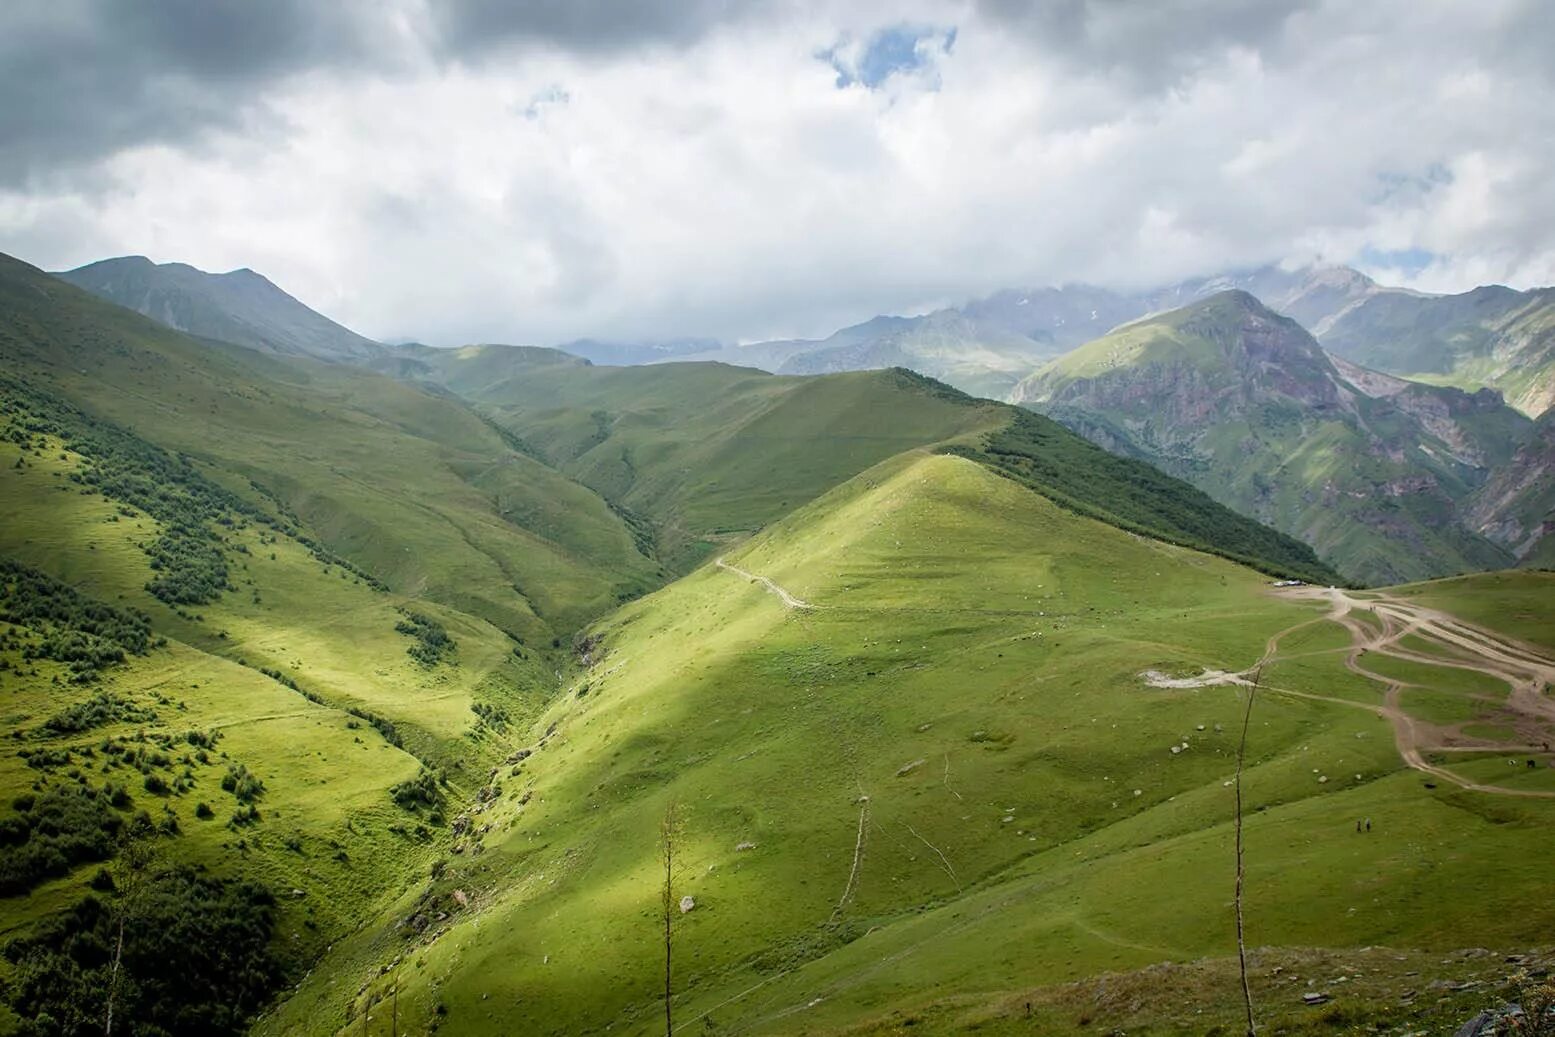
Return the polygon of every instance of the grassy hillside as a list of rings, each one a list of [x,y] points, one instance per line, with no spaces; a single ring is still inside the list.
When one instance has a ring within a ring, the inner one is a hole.
[[[1527,428],[1526,421],[1492,394],[1473,395],[1410,383],[1346,364],[1339,367],[1299,325],[1268,310],[1246,293],[1226,292],[1167,314],[1126,326],[1053,362],[1022,383],[1019,398],[1121,455],[1144,459],[1197,486],[1217,501],[1303,540],[1348,577],[1374,584],[1510,565],[1510,553],[1459,521],[1458,507],[1495,466],[1508,460]]]
[[[1517,557],[1522,564],[1550,566],[1555,560],[1555,538],[1550,535],[1555,529],[1555,413],[1546,412],[1510,460],[1496,469],[1467,502],[1465,520],[1485,536],[1503,545]]]
[[[905,370],[856,372],[817,378],[778,377],[717,364],[671,364],[632,368],[587,367],[549,350],[473,347],[432,356],[418,352],[421,374],[470,397],[531,449],[653,527],[657,552],[673,567],[689,567],[728,539],[755,530],[880,460],[914,447],[953,450],[1021,477],[1031,487],[1080,511],[1151,535],[1211,549],[1273,569],[1323,581],[1337,578],[1303,546],[1239,516],[1145,464],[1113,458],[1056,424],[1011,407],[977,399]]]
[[[46,1012],[66,1027],[101,1028],[105,962],[89,953],[30,945],[116,901],[106,877],[126,835],[137,831],[172,906],[151,911],[138,931],[148,939],[188,926],[181,953],[133,943],[127,966],[140,994],[121,1004],[121,1016],[147,1024],[171,1004],[152,983],[184,951],[193,955],[176,996],[185,1010],[252,1012],[360,923],[362,913],[382,911],[434,862],[451,811],[395,792],[412,784],[433,800],[459,803],[477,788],[488,765],[506,755],[512,733],[538,712],[550,688],[549,661],[484,620],[386,589],[303,534],[288,518],[225,491],[192,464],[10,382],[0,406],[0,673],[9,749],[0,754],[0,943],[7,947],[0,969],[24,1019]],[[249,963],[209,966],[223,946],[241,944],[237,932],[219,933],[228,905],[236,928],[257,938]],[[227,891],[201,906],[176,876],[193,866],[206,886]],[[212,1015],[192,1027],[199,1032],[226,1031],[231,1025]],[[19,1021],[0,1009],[0,1032]],[[445,638],[428,663],[427,642]],[[423,772],[445,779],[415,785]],[[215,1001],[198,1002],[208,982]]]
[[[1434,788],[1402,766],[1391,726],[1374,713],[1382,687],[1344,671],[1346,634],[1311,603],[1271,596],[1266,578],[1227,561],[1135,536],[1075,514],[963,457],[909,453],[876,466],[783,519],[714,564],[609,616],[590,631],[589,660],[534,728],[533,754],[494,773],[478,831],[407,911],[442,920],[413,936],[386,921],[344,942],[259,1032],[356,1032],[364,1001],[332,978],[399,962],[365,994],[381,1000],[396,983],[401,1027],[437,1026],[462,1033],[646,1031],[662,1024],[659,822],[673,802],[683,818],[674,896],[695,900],[674,922],[676,1025],[734,1032],[832,1032],[877,1021],[884,1030],[927,1016],[952,1033],[969,1012],[1019,1011],[1016,990],[1232,952],[1230,782],[1243,691],[1233,686],[1152,689],[1140,674],[1238,670],[1276,652],[1250,737],[1248,924],[1268,1013],[1290,1013],[1303,987],[1267,978],[1267,965],[1303,947],[1520,947],[1546,938],[1551,923],[1542,848],[1555,803]],[[1140,990],[1145,1015],[1170,1012],[1159,986]],[[1224,974],[1209,1018],[1234,1003],[1233,975]],[[1400,1012],[1420,1020],[1442,1010],[1435,1002]],[[1372,1019],[1364,1002],[1344,1002],[1353,1019]],[[1385,956],[1398,980],[1414,959]]]
[[[330,550],[396,590],[430,598],[475,614],[533,642],[547,641],[659,580],[657,565],[641,554],[626,523],[594,494],[515,448],[510,439],[456,400],[355,368],[268,357],[240,347],[196,341],[89,295],[15,260],[0,258],[0,353],[13,377],[189,458],[211,477],[244,498],[285,514]]]

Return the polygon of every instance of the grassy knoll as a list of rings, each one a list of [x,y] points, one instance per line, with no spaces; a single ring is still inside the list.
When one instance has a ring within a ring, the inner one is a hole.
[[[332,961],[356,969],[400,956],[400,1019],[436,1020],[460,1033],[645,1031],[655,1025],[662,952],[654,933],[656,822],[672,800],[687,816],[678,892],[697,902],[677,923],[677,1019],[691,1028],[820,1032],[856,1025],[904,1005],[974,1001],[1116,971],[1231,952],[1229,780],[1240,692],[1227,686],[1167,691],[1145,687],[1142,669],[1242,668],[1259,657],[1269,636],[1319,614],[1265,593],[1266,578],[1221,559],[1127,534],[1067,511],[963,458],[910,453],[877,466],[779,521],[724,560],[775,582],[812,608],[788,608],[767,586],[712,565],[619,610],[592,629],[591,660],[535,727],[535,754],[499,771],[475,841],[423,890],[417,903],[450,918],[416,938],[380,926],[346,942],[260,1032],[341,1031],[359,1023],[357,1001],[324,978]],[[1396,756],[1391,727],[1371,710],[1270,692],[1254,712],[1249,789],[1250,940],[1273,948],[1514,946],[1549,931],[1539,847],[1552,807],[1426,787]],[[1301,655],[1312,681],[1343,674],[1340,652]],[[1318,624],[1302,628],[1312,647],[1332,649],[1334,638]],[[1357,816],[1374,819],[1371,838],[1354,833]]]

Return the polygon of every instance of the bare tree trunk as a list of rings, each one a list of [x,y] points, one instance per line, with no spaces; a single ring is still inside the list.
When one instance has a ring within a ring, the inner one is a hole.
[[[111,1037],[113,1024],[114,1007],[124,940],[124,933],[127,913],[121,904],[118,921],[118,929],[115,950],[110,975],[104,1031],[105,1037]]]
[[[673,1030],[672,1007],[672,933],[674,913],[676,909],[673,889],[675,854],[679,833],[679,820],[677,806],[673,801],[667,809],[661,824],[661,849],[664,872],[661,898],[664,948],[664,1012],[666,1037],[671,1037]]]
[[[1261,675],[1260,666],[1249,689],[1238,750],[1235,783],[1235,849],[1236,865],[1234,902],[1240,977],[1246,1016],[1246,1037],[1255,1037],[1256,1032],[1247,965],[1243,911],[1244,868],[1242,791],[1242,776],[1250,718]]]
[[[127,923],[136,911],[145,885],[157,859],[155,848],[144,839],[132,834],[121,844],[117,858],[111,863],[116,893],[117,929],[114,954],[108,986],[104,1025],[105,1037],[112,1036]]]

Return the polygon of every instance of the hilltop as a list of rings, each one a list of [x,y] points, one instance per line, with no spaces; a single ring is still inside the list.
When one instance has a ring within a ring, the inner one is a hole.
[[[380,355],[384,348],[310,309],[258,273],[246,268],[218,274],[208,273],[182,263],[155,264],[142,255],[103,260],[54,275],[104,299],[136,311],[193,336],[222,340],[272,353],[332,361],[360,361]]]
[[[1131,323],[1052,362],[1021,383],[1014,397],[1057,418],[1116,452],[1145,459],[1195,484],[1219,501],[1301,538],[1352,578],[1374,583],[1390,583],[1504,565],[1512,559],[1503,549],[1458,522],[1457,505],[1511,456],[1528,424],[1490,391],[1477,394],[1401,381],[1332,359],[1297,322],[1277,314],[1246,292],[1232,289],[1166,314]]]

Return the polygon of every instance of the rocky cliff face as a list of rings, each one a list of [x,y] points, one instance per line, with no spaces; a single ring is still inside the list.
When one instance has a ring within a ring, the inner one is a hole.
[[[1479,533],[1510,550],[1519,560],[1548,565],[1555,549],[1555,411],[1538,421],[1533,433],[1506,464],[1496,469],[1468,501],[1464,513],[1465,521]]]

